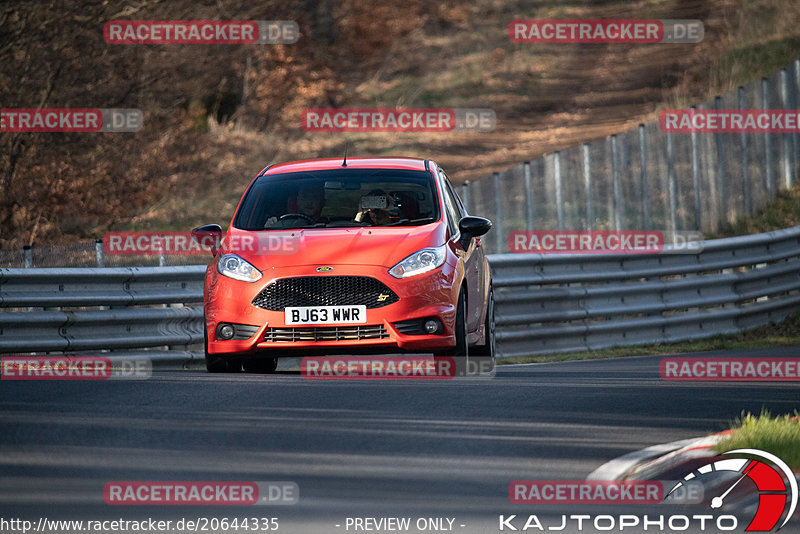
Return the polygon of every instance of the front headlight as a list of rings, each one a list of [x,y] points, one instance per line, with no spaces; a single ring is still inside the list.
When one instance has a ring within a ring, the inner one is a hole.
[[[410,255],[393,267],[388,272],[394,277],[400,279],[418,275],[432,270],[440,266],[444,263],[446,256],[446,246],[422,249]]]
[[[217,265],[218,272],[224,276],[246,282],[254,282],[258,280],[262,277],[262,273],[248,262],[234,254],[225,254],[220,256]]]

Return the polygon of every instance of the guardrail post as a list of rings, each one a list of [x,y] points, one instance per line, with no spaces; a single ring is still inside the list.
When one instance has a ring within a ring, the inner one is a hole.
[[[561,171],[560,160],[560,152],[557,150],[554,154],[554,176],[556,193],[557,215],[558,230],[564,230],[564,214],[563,195]]]
[[[611,135],[612,161],[612,172],[613,184],[614,206],[614,214],[615,230],[619,231],[622,230],[622,217],[621,212],[622,208],[621,189],[619,171],[617,160],[618,160],[618,153],[616,135]]]
[[[495,253],[502,253],[503,238],[502,203],[502,195],[499,177],[499,173],[495,172],[493,175],[493,182],[495,197],[495,220],[494,222],[496,235],[495,238]]]
[[[765,163],[766,171],[765,173],[766,189],[770,200],[774,198],[774,182],[772,164],[771,134],[768,130],[764,132],[765,150]],[[762,98],[762,109],[765,110],[769,109],[769,82],[767,78],[762,78],[761,84]]]
[[[594,222],[594,218],[592,192],[592,186],[591,167],[589,145],[585,143],[583,146],[583,164],[584,180],[586,200],[586,212],[587,230],[593,230]]]
[[[95,244],[96,259],[97,267],[102,268],[104,267],[104,258],[103,239],[96,239]]]
[[[645,128],[644,124],[639,124],[638,128],[640,155],[640,163],[641,171],[640,175],[641,191],[641,198],[643,221],[643,229],[647,230],[651,229],[649,205],[649,192],[648,188],[646,139],[645,134]]]
[[[32,246],[28,245],[23,246],[24,262],[24,268],[32,268],[33,264],[32,257]]]
[[[674,243],[676,239],[677,227],[677,214],[676,181],[674,155],[674,150],[672,132],[667,132],[667,147],[669,200],[670,218],[670,223],[672,235],[672,242]]]
[[[727,222],[728,218],[726,182],[724,166],[723,137],[721,132],[717,131],[715,134],[716,152],[717,158],[717,173],[719,184],[719,201],[721,208],[721,217],[723,221]],[[721,96],[715,96],[715,108],[718,112],[721,108]]]
[[[531,232],[534,228],[534,211],[531,170],[530,162],[525,162],[523,165],[524,178],[526,195],[526,229]]]
[[[697,132],[693,130],[691,133],[692,155],[692,167],[693,181],[694,197],[695,219],[695,226],[697,231],[701,231],[702,227],[702,208],[701,185],[699,171],[699,160],[698,139]],[[696,110],[696,106],[691,106],[691,110]]]
[[[751,191],[749,173],[748,168],[749,164],[747,151],[748,147],[747,138],[747,134],[743,130],[740,135],[740,139],[742,156],[742,180],[744,208],[745,212],[747,215],[751,214]],[[745,91],[744,87],[738,87],[738,106],[740,110],[745,110]]]
[[[791,158],[789,142],[790,141],[788,133],[783,133],[782,138],[783,154],[784,186],[789,190],[792,186],[792,179]],[[789,109],[788,92],[788,76],[785,68],[780,71],[780,86],[781,105],[784,110]]]

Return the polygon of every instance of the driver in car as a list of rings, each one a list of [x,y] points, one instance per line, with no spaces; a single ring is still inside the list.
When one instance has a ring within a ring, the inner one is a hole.
[[[293,203],[291,198],[287,200],[287,206],[286,213],[278,217],[270,217],[265,224],[265,228],[278,227],[284,227],[288,225],[304,224],[314,224],[318,222],[324,222],[320,217],[325,201],[325,191],[321,184],[313,183],[301,184]]]
[[[309,184],[301,186],[298,192],[296,201],[297,205],[297,213],[304,215],[314,222],[318,222],[324,205],[325,195],[324,190],[320,185]]]

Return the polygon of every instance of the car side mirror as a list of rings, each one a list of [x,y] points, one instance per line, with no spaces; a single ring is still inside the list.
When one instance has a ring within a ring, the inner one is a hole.
[[[488,219],[482,217],[472,216],[464,216],[459,222],[459,229],[461,233],[461,243],[464,248],[467,249],[472,238],[484,235],[493,227],[492,222]]]
[[[194,228],[191,232],[192,237],[197,240],[201,247],[209,247],[213,256],[215,256],[219,250],[223,231],[219,224],[208,224]]]

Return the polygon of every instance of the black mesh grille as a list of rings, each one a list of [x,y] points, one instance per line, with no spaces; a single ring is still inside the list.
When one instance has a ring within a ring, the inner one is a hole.
[[[424,319],[414,319],[394,323],[395,328],[397,328],[398,332],[405,335],[423,335],[427,334],[427,333],[424,327]]]
[[[241,324],[233,324],[235,334],[232,339],[235,340],[246,340],[252,337],[256,332],[259,328],[258,326]]]
[[[382,307],[398,301],[399,297],[383,283],[371,277],[353,276],[313,276],[290,278],[277,280],[264,288],[253,301],[253,305],[272,311],[284,311],[287,306],[322,306],[345,305],[365,305],[368,309]]]
[[[269,328],[265,331],[264,341],[269,342],[323,341],[359,340],[364,339],[380,339],[389,337],[385,327],[381,325],[360,325],[356,326],[326,327],[303,327]]]

